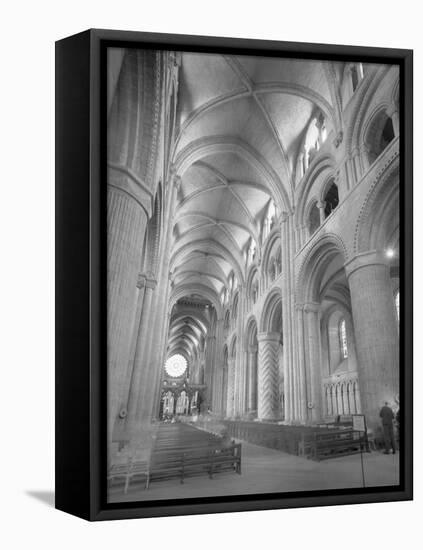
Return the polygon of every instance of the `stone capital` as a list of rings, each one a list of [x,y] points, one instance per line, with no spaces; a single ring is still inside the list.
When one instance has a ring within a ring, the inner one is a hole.
[[[136,285],[139,289],[143,288],[146,284],[146,278],[145,274],[141,273],[139,273],[138,276],[137,285]]]
[[[307,313],[319,313],[320,309],[320,304],[315,302],[309,302],[304,304],[304,312]]]
[[[316,204],[316,206],[320,209],[324,209],[326,206],[326,201],[318,201]]]
[[[282,338],[282,334],[277,332],[262,332],[257,335],[258,342],[263,342],[268,341],[272,342],[277,343],[281,342]]]
[[[282,211],[280,217],[280,221],[281,223],[285,223],[287,221],[291,214],[291,212],[287,211]]]
[[[145,284],[146,288],[149,288],[153,290],[156,288],[157,284],[157,280],[151,277],[152,278],[146,278],[146,280]]]
[[[348,279],[354,272],[360,269],[372,266],[381,265],[388,267],[389,265],[389,261],[387,257],[383,255],[383,253],[379,251],[374,250],[363,253],[358,254],[353,258],[344,264],[345,271]]]

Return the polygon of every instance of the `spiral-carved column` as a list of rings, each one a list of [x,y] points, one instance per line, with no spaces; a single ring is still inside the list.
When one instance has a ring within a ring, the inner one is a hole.
[[[278,333],[262,333],[258,335],[258,346],[259,350],[258,357],[258,418],[261,420],[275,420],[278,416],[279,401],[278,382],[278,357],[281,335]]]

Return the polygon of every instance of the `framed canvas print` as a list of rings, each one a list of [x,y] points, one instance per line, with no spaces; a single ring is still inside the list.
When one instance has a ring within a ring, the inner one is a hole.
[[[92,30],[56,42],[56,185],[57,241],[56,396],[56,507],[89,520],[98,520],[412,499],[412,51],[402,50]]]

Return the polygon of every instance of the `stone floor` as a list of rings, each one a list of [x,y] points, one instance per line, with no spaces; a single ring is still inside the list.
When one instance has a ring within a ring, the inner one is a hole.
[[[196,477],[186,479],[184,485],[177,480],[152,482],[148,490],[143,489],[143,484],[134,483],[130,485],[128,493],[124,496],[122,486],[114,486],[109,492],[109,502],[140,501],[211,496],[222,496],[261,493],[348,488],[357,488],[363,486],[360,454],[329,459],[318,462],[251,444],[242,441],[242,475],[228,474],[217,475],[213,479]],[[399,481],[399,453],[386,455],[379,451],[363,454],[364,473],[366,487],[374,487],[388,485],[397,485]]]

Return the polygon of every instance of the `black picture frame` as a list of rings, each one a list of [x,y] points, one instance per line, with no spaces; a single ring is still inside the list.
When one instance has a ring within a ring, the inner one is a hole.
[[[412,406],[412,231],[413,55],[411,50],[315,44],[103,30],[93,29],[56,42],[56,434],[56,508],[91,521],[117,519],[348,504],[408,500],[412,499]],[[401,373],[401,481],[398,487],[351,489],[162,501],[141,503],[107,504],[105,497],[106,475],[105,357],[106,341],[106,272],[105,257],[106,233],[105,198],[105,123],[101,113],[105,103],[105,47],[117,46],[207,52],[228,52],[241,54],[340,60],[398,64],[400,68],[401,134],[400,149],[401,287],[400,357]]]

